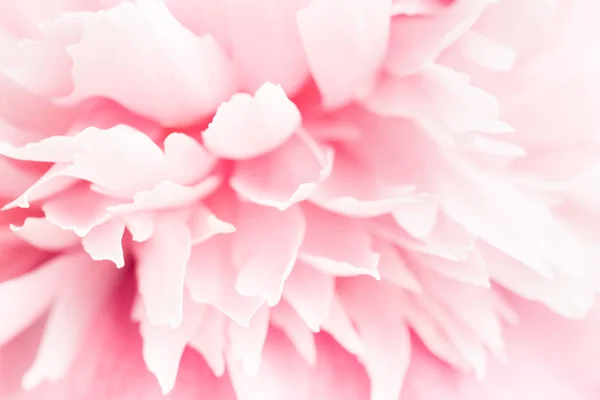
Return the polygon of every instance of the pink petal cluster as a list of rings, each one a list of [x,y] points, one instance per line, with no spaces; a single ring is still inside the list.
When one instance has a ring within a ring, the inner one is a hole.
[[[0,0],[0,204],[0,398],[8,400],[187,399],[290,400],[423,400],[600,399],[600,310],[593,305],[600,280],[600,3],[590,0]]]

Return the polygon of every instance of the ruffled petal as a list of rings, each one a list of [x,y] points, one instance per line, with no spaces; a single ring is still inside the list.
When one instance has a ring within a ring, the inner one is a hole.
[[[145,0],[134,3],[124,2],[110,10],[84,15],[84,35],[80,42],[68,46],[67,50],[73,60],[72,74],[75,90],[63,101],[72,102],[97,96],[110,98],[138,113],[152,118],[167,126],[176,126],[194,122],[215,110],[219,104],[233,93],[236,87],[232,66],[211,35],[195,36],[177,21],[162,2],[153,0]],[[156,38],[157,46],[147,46],[148,38]],[[146,71],[143,75],[138,71]]]
[[[288,138],[292,136],[301,123],[301,115],[295,104],[289,100],[281,86],[266,81],[255,93],[254,96],[244,93],[238,93],[232,96],[230,100],[221,104],[207,130],[202,133],[204,143],[208,150],[221,158],[244,159],[255,157],[273,150],[282,145]]]

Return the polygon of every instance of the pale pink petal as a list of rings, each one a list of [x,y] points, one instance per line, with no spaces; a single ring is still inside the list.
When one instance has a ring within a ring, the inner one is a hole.
[[[196,183],[203,178],[207,176],[216,165],[218,160],[196,141],[196,140],[189,136],[181,133],[172,133],[164,140],[164,150],[166,162],[167,176],[175,183],[186,185],[191,185]]]
[[[435,196],[424,194],[416,194],[413,198],[398,204],[392,213],[396,222],[415,238],[422,238],[428,236],[434,229],[437,221],[439,206],[439,199]]]
[[[346,282],[338,289],[352,319],[357,327],[364,346],[364,351],[361,355],[361,361],[364,365],[371,382],[371,400],[378,400],[397,399],[400,395],[405,373],[410,363],[411,346],[410,333],[401,316],[396,305],[390,303],[395,297],[386,295],[390,289],[373,281],[363,278],[356,278]],[[376,314],[371,310],[377,310]]]
[[[202,135],[207,149],[221,158],[244,159],[255,157],[273,150],[283,144],[288,138],[292,136],[301,123],[301,115],[295,104],[289,100],[281,86],[267,82],[255,91],[254,96],[244,93],[237,93],[219,107],[212,121]]]
[[[172,328],[164,325],[158,326],[145,319],[140,322],[140,331],[143,341],[143,357],[149,371],[153,373],[156,377],[162,390],[163,394],[167,394],[173,390],[175,384],[180,362],[185,348],[194,336],[202,323],[205,309],[203,305],[196,304],[186,295],[183,302],[182,312],[184,316],[181,324],[176,328]]]
[[[78,180],[71,177],[64,176],[64,173],[66,166],[62,164],[55,164],[22,194],[16,199],[2,207],[2,211],[17,207],[24,208],[29,208],[31,202],[33,202],[44,199],[62,191],[76,184]]]
[[[3,226],[0,229],[0,265],[3,265],[0,269],[0,283],[14,279],[28,273],[33,270],[51,257],[51,254],[33,248],[27,243],[18,237],[10,228],[10,226]]]
[[[45,218],[28,217],[22,226],[17,226],[11,225],[11,230],[19,237],[35,247],[50,251],[58,251],[67,249],[78,244],[80,239],[72,231],[66,231],[51,223]]]
[[[173,329],[181,324],[183,316],[184,277],[191,250],[191,234],[184,215],[173,212],[158,215],[154,222],[154,233],[148,241],[139,244],[137,248],[138,261],[136,271],[138,277],[139,291],[143,300],[148,320],[155,325],[168,325]]]
[[[335,283],[334,278],[330,276],[318,271],[311,266],[299,261],[295,266],[285,283],[283,297],[287,302],[303,320],[306,325],[314,332],[318,332],[323,322],[329,314],[334,294],[334,287]]]
[[[0,156],[0,180],[2,184],[0,187],[0,198],[8,198],[13,199],[17,197],[27,190],[37,180],[38,176],[36,173],[20,167],[16,162],[4,156]]]
[[[570,318],[579,318],[584,316],[590,309],[594,303],[594,286],[592,282],[576,278],[562,277],[558,279],[553,279],[540,275],[520,262],[486,243],[481,243],[480,248],[484,257],[492,278],[499,284],[526,299],[541,302],[555,312]]]
[[[439,0],[392,0],[392,15],[396,16],[399,15],[405,15],[410,16],[419,15],[430,15],[443,10],[443,1]]]
[[[284,283],[290,274],[298,256],[298,252],[305,235],[306,225],[302,211],[296,206],[281,211],[248,203],[241,203],[238,212],[238,218],[235,224],[237,231],[233,237],[232,250],[233,261],[239,269],[235,289],[244,296],[262,298],[271,306],[275,305],[280,300]]]
[[[237,69],[241,86],[247,91],[255,91],[266,81],[280,84],[288,95],[293,95],[300,89],[309,74],[305,55],[296,24],[296,12],[309,4],[310,0],[293,0],[289,1],[267,0],[249,1],[225,0],[226,18],[231,44],[231,58]]]
[[[93,324],[93,319],[114,286],[117,276],[117,272],[110,264],[92,262],[85,253],[73,253],[69,261],[72,265],[70,273],[63,276],[59,292],[49,314],[36,359],[23,378],[23,386],[28,389],[36,386],[45,380],[56,381],[66,376],[81,347],[85,345],[85,336]]]
[[[79,236],[85,236],[96,226],[103,223],[110,217],[108,213],[107,208],[116,204],[116,200],[91,190],[89,184],[79,184],[71,187],[44,201],[42,208],[47,219],[53,224],[58,226],[63,229],[72,231]]]
[[[73,163],[67,167],[65,174],[92,182],[97,189],[105,194],[114,195],[120,197],[129,197],[141,190],[149,189],[161,180],[164,174],[164,155],[160,148],[145,134],[134,128],[124,125],[119,125],[107,130],[95,128],[87,128],[74,137],[76,148],[73,152]]]
[[[0,283],[0,303],[6,305],[0,308],[0,320],[4,322],[0,326],[0,343],[4,344],[16,336],[23,329],[30,325],[48,309],[60,290],[60,286],[73,261],[78,256],[68,253],[56,257],[31,272],[14,279]]]
[[[225,330],[228,320],[225,314],[213,307],[207,306],[205,309],[200,328],[196,332],[189,342],[189,346],[199,352],[204,358],[212,370],[215,376],[221,377],[225,372],[225,356],[224,352],[227,345],[226,331]]]
[[[488,36],[471,29],[463,35],[453,46],[453,50],[461,52],[466,57],[479,66],[495,71],[504,72],[511,70],[517,58],[517,54],[512,48],[508,47]]]
[[[281,302],[271,309],[270,320],[271,318],[271,325],[282,330],[294,345],[299,353],[309,365],[315,365],[317,357],[313,331],[309,329],[304,321],[292,307],[287,302]]]
[[[78,43],[68,46],[67,50],[74,62],[72,74],[75,87],[74,92],[64,100],[70,102],[96,96],[107,97],[138,113],[155,119],[164,125],[173,126],[194,122],[215,110],[220,103],[232,94],[235,89],[235,81],[232,68],[226,57],[210,35],[197,37],[181,25],[162,2],[153,0],[143,0],[136,3],[125,2],[107,11],[102,11],[85,16],[85,27],[82,40]],[[149,40],[157,45],[147,46]]]
[[[423,289],[418,280],[407,266],[407,262],[402,256],[398,248],[386,241],[382,240],[376,240],[374,243],[374,249],[380,255],[380,259],[377,268],[383,280],[393,283],[401,287],[419,294]]]
[[[373,84],[380,66],[384,59],[388,43],[391,15],[391,0],[316,0],[307,8],[298,12],[297,17],[298,26],[308,62],[310,70],[322,95],[325,106],[340,106],[362,96]]]
[[[365,218],[386,214],[394,210],[401,203],[414,201],[410,196],[415,188],[409,184],[403,186],[389,184],[376,175],[357,158],[345,151],[340,150],[335,152],[333,165],[331,173],[310,197],[310,201],[327,210],[352,217]]]
[[[469,284],[487,287],[490,287],[490,274],[486,266],[485,260],[476,248],[470,252],[465,260],[455,261],[423,253],[413,252],[404,252],[406,259],[413,265],[431,269],[442,275],[452,279]]]
[[[193,245],[200,243],[218,234],[234,233],[236,229],[233,225],[219,219],[206,207],[202,204],[198,204],[192,209],[191,214],[190,227]]]
[[[65,379],[52,383],[45,383],[31,390],[19,392],[15,400],[59,399],[64,400],[91,399],[108,399],[131,400],[142,398],[146,400],[189,400],[203,398],[208,393],[222,400],[236,400],[228,378],[216,379],[200,355],[191,349],[185,351],[180,363],[176,384],[173,391],[167,395],[163,395],[155,377],[148,369],[144,362],[142,351],[142,342],[137,324],[132,323],[130,310],[135,288],[133,277],[126,274],[126,279],[120,281],[117,287],[94,320],[94,324],[86,336],[86,341]],[[0,369],[9,364],[11,369],[19,365],[14,363],[7,364],[0,360]]]
[[[247,327],[244,327],[234,322],[230,321],[228,325],[228,331],[230,358],[228,361],[228,366],[237,362],[241,363],[244,373],[248,375],[255,375],[259,370],[262,357],[262,352],[268,332],[270,313],[270,307],[263,306],[255,313]]]
[[[570,276],[580,274],[587,266],[581,244],[567,226],[563,223],[540,201],[521,193],[507,183],[486,175],[467,164],[457,160],[447,160],[446,167],[447,174],[437,182],[441,197],[442,207],[450,216],[479,237],[540,273],[551,277],[558,273]],[[503,199],[499,203],[496,199]]]
[[[189,290],[192,298],[195,302],[211,305],[239,324],[247,326],[252,317],[264,302],[261,298],[241,296],[235,289],[235,284],[237,277],[237,272],[230,258],[230,244],[231,238],[226,235],[216,235],[194,246],[186,269],[185,284]]]
[[[271,329],[266,339],[260,367],[253,376],[248,376],[245,372],[241,363],[228,359],[228,374],[230,378],[238,400],[274,400],[279,399],[302,400],[310,398],[310,385],[312,381],[307,363],[300,357],[297,351],[281,331]]]
[[[259,157],[241,162],[237,165],[230,180],[230,185],[240,196],[258,204],[274,207],[280,210],[284,210],[293,204],[307,199],[327,177],[331,171],[333,160],[333,153],[330,149],[321,147],[310,138],[306,133],[298,132],[278,149]]]
[[[16,147],[6,141],[0,141],[0,154],[13,159],[25,161],[67,163],[73,161],[73,155],[76,149],[76,141],[71,137],[57,136],[53,136],[36,142],[27,143],[21,147]]]
[[[379,279],[379,274],[377,270],[377,265],[379,261],[379,254],[373,250],[371,236],[364,228],[360,221],[345,218],[320,209],[314,206],[304,206],[306,221],[306,234],[300,250],[299,258],[325,273],[340,276],[367,275]]]
[[[68,94],[74,89],[70,74],[73,62],[65,50],[67,45],[80,40],[83,28],[79,14],[66,13],[59,16],[53,20],[41,21],[38,26],[42,32],[38,40],[27,38],[21,39],[18,44],[19,53],[14,59],[19,60],[6,66],[1,70],[13,80],[29,91],[43,97],[63,96]]]
[[[397,116],[415,119],[428,129],[437,129],[461,132],[484,130],[498,119],[499,113],[499,107],[496,99],[486,92],[469,84],[469,76],[435,64],[426,67],[417,74],[399,78],[392,76],[386,77],[366,100],[366,107],[374,112],[383,116]]]
[[[390,43],[385,62],[385,69],[399,76],[409,75],[417,71],[427,64],[435,60],[441,51],[450,45],[471,28],[483,10],[493,0],[462,0],[433,15],[425,16],[407,16],[401,15],[394,18],[391,24]]]
[[[154,226],[155,214],[151,211],[142,211],[140,212],[129,213],[120,216],[121,219],[125,221],[125,225],[132,236],[133,241],[138,242],[145,242],[154,234]]]
[[[84,249],[93,260],[107,260],[113,262],[117,268],[122,268],[125,264],[122,241],[125,230],[125,223],[118,219],[112,219],[92,228],[90,232],[81,240],[82,245]]]
[[[468,337],[471,333],[474,339],[489,350],[497,358],[502,361],[506,361],[505,345],[503,337],[503,325],[505,321],[504,314],[513,310],[503,310],[500,306],[501,298],[493,291],[486,288],[462,283],[451,278],[449,279],[438,276],[434,276],[432,272],[427,270],[420,270],[420,277],[427,282],[427,291],[441,304],[449,310],[448,315],[457,320],[457,325],[463,327],[462,335]]]
[[[161,181],[151,189],[140,191],[133,196],[133,202],[116,205],[108,208],[110,214],[121,215],[149,211],[172,209],[192,204],[197,201],[205,197],[216,189],[221,184],[221,178],[217,176],[209,176],[208,178],[193,186],[185,186],[169,181]]]
[[[440,213],[433,231],[429,235],[422,239],[416,239],[398,225],[394,219],[390,216],[385,216],[379,217],[370,221],[370,228],[374,235],[391,242],[399,246],[408,250],[426,253],[450,260],[455,261],[461,261],[467,259],[469,254],[475,246],[476,237],[460,225],[443,213]]]
[[[336,293],[335,293],[326,319],[322,324],[322,329],[327,332],[347,351],[352,354],[358,355],[362,353],[364,350],[363,342],[355,328],[340,298]]]

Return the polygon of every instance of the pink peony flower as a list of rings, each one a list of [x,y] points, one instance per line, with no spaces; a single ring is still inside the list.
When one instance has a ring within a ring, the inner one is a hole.
[[[0,400],[190,399],[249,400],[414,400],[599,399],[600,309],[593,304],[600,285],[600,45],[600,3],[588,0],[21,0],[0,2],[0,201],[4,207],[0,215]]]

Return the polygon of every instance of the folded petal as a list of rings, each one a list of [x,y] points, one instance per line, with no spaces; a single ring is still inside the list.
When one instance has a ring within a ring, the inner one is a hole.
[[[433,64],[422,69],[419,73],[401,78],[390,76],[384,79],[365,101],[366,107],[376,113],[383,116],[398,116],[408,118],[413,118],[428,129],[458,132],[485,130],[499,118],[499,107],[496,99],[486,92],[469,84],[469,76],[454,71],[448,68]]]
[[[193,246],[186,270],[185,283],[190,292],[190,296],[195,302],[211,305],[239,324],[247,326],[252,317],[264,302],[264,300],[256,297],[244,297],[235,290],[235,284],[237,277],[237,272],[231,259],[231,248],[229,235],[216,235]]]
[[[122,268],[125,264],[123,247],[122,242],[125,229],[125,224],[121,219],[112,219],[92,228],[90,232],[83,238],[81,242],[84,249],[94,261],[107,260],[113,262],[117,268]]]
[[[175,183],[183,185],[191,185],[196,183],[210,173],[210,172],[216,165],[218,160],[196,141],[196,140],[189,136],[181,133],[172,133],[164,140],[164,149],[167,171],[167,176]]]
[[[427,64],[435,60],[442,50],[449,46],[470,29],[487,5],[493,2],[490,0],[464,0],[455,2],[450,6],[445,8],[441,11],[432,15],[422,16],[399,15],[392,20],[389,49],[385,61],[385,68],[398,76],[405,76],[416,72]]]
[[[306,234],[300,250],[299,258],[319,270],[327,274],[340,276],[369,275],[379,280],[379,274],[377,270],[377,265],[379,261],[379,254],[372,249],[372,237],[360,221],[342,217],[320,209],[314,206],[304,206],[306,221]]]
[[[282,145],[294,133],[301,123],[301,115],[295,104],[289,100],[281,86],[266,81],[255,93],[254,96],[244,93],[238,93],[232,96],[230,100],[220,105],[207,130],[202,133],[204,143],[208,150],[221,158],[244,159],[255,157],[273,150]]]
[[[163,125],[174,126],[192,123],[214,111],[220,103],[232,94],[235,89],[235,81],[230,63],[211,35],[197,37],[181,25],[161,1],[144,0],[136,3],[122,3],[111,9],[85,15],[83,37],[81,41],[69,46],[67,50],[73,60],[72,74],[75,90],[64,100],[70,102],[98,96],[110,98],[138,113],[154,119]],[[156,46],[147,46],[149,38],[155,38]]]
[[[293,204],[307,199],[317,188],[320,183],[328,176],[331,171],[333,160],[333,154],[331,150],[320,146],[305,133],[299,131],[278,149],[259,157],[241,162],[237,165],[230,180],[231,187],[241,196],[257,204],[274,207],[280,210],[284,210]]]
[[[232,240],[232,252],[233,260],[239,271],[236,281],[236,290],[244,296],[264,298],[271,307],[280,301],[284,283],[291,273],[298,256],[298,252],[305,235],[306,225],[302,211],[296,206],[281,211],[248,203],[241,203],[238,212],[238,217],[235,225],[237,230]]]
[[[24,224],[18,227],[11,224],[11,230],[18,236],[33,246],[43,250],[54,251],[60,251],[76,245],[81,240],[73,232],[64,230],[57,226],[51,223],[45,218],[30,217],[25,219]]]
[[[285,283],[283,297],[313,332],[318,332],[323,322],[327,317],[329,313],[333,299],[335,282],[333,277],[318,271],[311,266],[305,263],[298,261]]]

